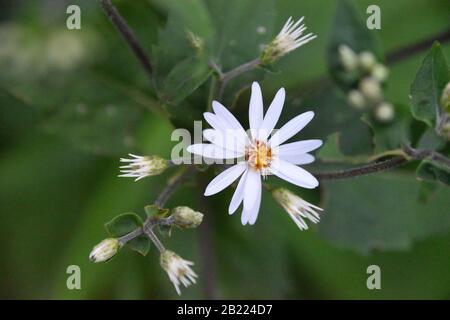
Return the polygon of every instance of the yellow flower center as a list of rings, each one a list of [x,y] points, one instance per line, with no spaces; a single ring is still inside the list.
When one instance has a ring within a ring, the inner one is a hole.
[[[271,165],[272,157],[272,149],[263,142],[257,140],[252,143],[252,145],[247,148],[245,158],[249,165],[258,170],[263,170]]]

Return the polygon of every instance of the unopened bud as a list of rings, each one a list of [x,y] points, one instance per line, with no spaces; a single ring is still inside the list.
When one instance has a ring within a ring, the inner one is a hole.
[[[389,74],[389,70],[385,65],[377,63],[373,68],[371,74],[373,78],[382,83],[383,82],[387,79]]]
[[[366,106],[366,100],[364,96],[359,90],[354,89],[349,92],[347,97],[348,101],[349,104],[353,107],[358,110],[361,110],[365,108]]]
[[[345,45],[340,45],[338,48],[339,55],[340,61],[344,68],[348,71],[353,71],[357,68],[358,64],[358,57],[357,55],[349,46]]]
[[[359,54],[359,63],[363,69],[367,71],[371,71],[375,65],[376,63],[376,59],[373,53],[372,53],[368,51],[364,51]]]
[[[395,115],[395,111],[393,106],[392,104],[387,102],[384,102],[375,108],[375,117],[378,121],[383,122],[388,122],[393,120]]]
[[[119,177],[128,177],[135,178],[135,182],[146,177],[161,174],[169,165],[168,161],[158,156],[140,156],[129,154],[130,158],[131,159],[121,158],[120,161],[127,164],[120,167],[121,176],[120,174]]]
[[[449,82],[444,89],[441,98],[441,105],[442,107],[445,112],[450,113],[450,82]]]
[[[383,96],[382,94],[382,90],[379,82],[373,78],[372,77],[369,77],[362,79],[360,83],[360,89],[366,98],[372,101],[379,101],[381,100]]]
[[[117,238],[107,238],[94,247],[89,256],[90,260],[93,262],[103,262],[107,261],[116,255],[121,246]]]
[[[193,228],[197,227],[202,223],[203,215],[203,214],[190,208],[186,206],[180,206],[175,208],[174,208],[172,212],[173,212],[171,216],[173,220],[173,223],[177,226],[184,229],[189,228]]]

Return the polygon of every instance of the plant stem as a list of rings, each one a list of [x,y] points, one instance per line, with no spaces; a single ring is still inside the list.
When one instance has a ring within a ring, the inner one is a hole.
[[[427,158],[444,166],[450,168],[450,159],[443,155],[433,150],[419,149],[415,149],[408,145],[403,146],[403,155],[396,156],[386,160],[372,163],[356,168],[355,168],[333,172],[325,172],[313,174],[320,180],[327,180],[342,179],[360,176],[378,172],[386,171],[395,168],[412,161],[418,160],[422,160]]]
[[[220,77],[219,81],[220,79],[219,91],[217,99],[219,99],[220,100],[223,95],[225,88],[229,81],[238,76],[244,73],[254,69],[261,65],[261,60],[258,58],[255,59],[238,66],[235,68],[223,74],[219,73]]]
[[[164,246],[160,241],[153,231],[151,226],[145,224],[143,228],[144,233],[146,234],[155,245],[159,251],[161,253],[162,253],[166,250]]]
[[[171,196],[177,189],[189,176],[189,175],[193,173],[194,168],[190,166],[189,167],[183,168],[168,184],[159,195],[155,201],[155,204],[160,207],[164,207],[164,206],[167,201]]]
[[[153,75],[153,68],[149,58],[140,44],[132,29],[130,27],[120,14],[116,7],[112,4],[111,0],[99,0],[101,5],[108,17],[112,24],[114,25],[139,61],[146,72],[150,80],[152,87],[155,87]]]
[[[378,172],[389,170],[404,164],[408,162],[408,159],[402,156],[397,156],[390,159],[383,161],[377,162],[359,167],[346,170],[342,170],[334,172],[323,173],[319,173],[313,174],[320,180],[329,180],[350,178],[368,174]]]

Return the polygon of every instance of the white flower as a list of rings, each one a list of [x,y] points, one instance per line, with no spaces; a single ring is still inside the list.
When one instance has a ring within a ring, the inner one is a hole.
[[[358,66],[358,57],[356,53],[348,46],[344,44],[343,44],[338,47],[338,49],[340,62],[347,71],[355,71]]]
[[[166,249],[162,254],[161,252],[160,261],[161,267],[165,270],[168,275],[171,282],[173,283],[176,290],[179,296],[181,293],[179,287],[181,283],[186,287],[192,284],[196,283],[196,279],[197,277],[196,273],[189,267],[195,263],[183,259],[175,253]]]
[[[272,42],[266,47],[262,54],[261,60],[265,63],[269,63],[274,61],[284,55],[294,50],[312,40],[318,37],[312,33],[302,36],[303,32],[307,29],[305,25],[301,22],[305,19],[302,17],[295,22],[291,17],[289,17],[282,29]]]
[[[218,193],[230,185],[241,176],[229,207],[229,214],[234,213],[243,201],[242,224],[254,224],[258,215],[261,199],[262,185],[261,178],[273,174],[297,186],[310,189],[316,188],[319,184],[316,178],[298,165],[311,164],[315,158],[308,153],[322,145],[322,140],[307,140],[294,142],[280,145],[295,135],[309,123],[315,115],[312,111],[306,112],[295,117],[285,124],[280,130],[272,133],[281,113],[285,98],[285,91],[282,87],[276,94],[264,117],[263,114],[263,102],[260,86],[255,82],[253,82],[249,108],[249,114],[250,134],[246,133],[241,125],[237,120],[226,108],[216,101],[212,105],[214,113],[208,112],[204,114],[205,119],[214,128],[205,130],[204,135],[212,144],[196,144],[189,146],[187,150],[191,153],[214,159],[238,159],[236,164],[225,170],[211,181],[205,190],[205,197]],[[212,133],[227,139],[211,139]]]
[[[93,262],[102,262],[110,260],[110,259],[116,255],[121,246],[120,242],[115,238],[107,238],[109,239],[105,239],[94,247],[89,256],[90,260]]]
[[[388,122],[394,119],[395,113],[395,112],[394,108],[392,104],[387,102],[382,102],[375,110],[375,116],[378,121],[383,122]]]
[[[304,220],[307,219],[314,223],[319,223],[320,217],[316,210],[321,211],[324,210],[304,200],[287,189],[279,189],[275,189],[272,193],[276,201],[285,209],[292,219],[301,230],[307,230],[308,226]]]
[[[388,78],[389,74],[389,70],[385,65],[378,63],[373,67],[371,74],[373,78],[380,82],[383,82]]]
[[[347,97],[349,104],[353,107],[358,110],[361,110],[365,108],[366,104],[366,100],[364,96],[359,90],[354,89],[349,92]]]
[[[359,62],[363,69],[370,71],[372,70],[376,63],[376,59],[373,53],[368,51],[364,51],[359,54]]]
[[[365,97],[371,101],[379,101],[383,98],[383,94],[382,89],[379,82],[375,79],[372,77],[367,77],[363,79],[362,79],[359,85],[359,90],[363,93]]]
[[[119,177],[129,177],[136,178],[135,181],[137,181],[146,177],[161,174],[168,166],[168,162],[164,159],[160,157],[156,156],[141,156],[130,154],[131,159],[121,158],[120,161],[128,164],[120,166],[120,170],[121,174]]]

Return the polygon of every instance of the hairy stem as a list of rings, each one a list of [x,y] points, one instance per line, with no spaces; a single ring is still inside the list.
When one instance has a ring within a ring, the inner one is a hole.
[[[125,41],[141,64],[148,76],[152,85],[154,88],[153,68],[149,58],[140,44],[138,40],[133,31],[124,19],[120,14],[116,7],[112,4],[111,0],[99,0],[101,5],[108,17],[111,22],[116,28],[122,36]]]
[[[159,239],[155,234],[152,229],[152,227],[146,224],[145,224],[143,228],[144,233],[146,234],[155,245],[159,251],[161,253],[162,253],[166,250],[164,246]]]
[[[225,88],[229,81],[238,76],[244,73],[252,70],[260,66],[262,61],[258,58],[255,59],[250,61],[241,65],[240,65],[233,69],[225,73],[221,73],[221,72],[218,73],[220,77],[220,82],[218,95],[218,99],[220,99],[223,95]]]

